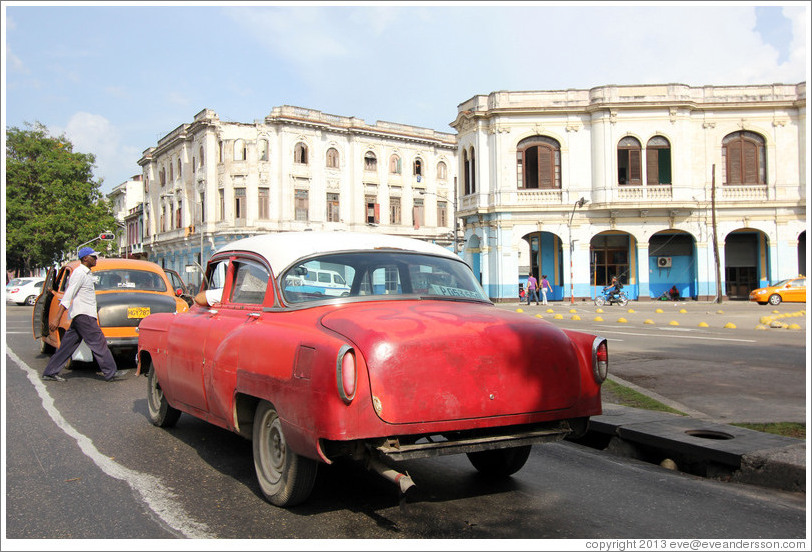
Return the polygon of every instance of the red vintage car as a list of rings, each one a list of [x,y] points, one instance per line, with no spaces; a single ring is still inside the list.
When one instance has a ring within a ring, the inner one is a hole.
[[[155,426],[172,426],[182,411],[252,439],[254,463],[262,493],[273,505],[290,506],[308,499],[319,463],[345,456],[360,460],[407,491],[414,483],[395,466],[401,460],[465,452],[476,470],[502,478],[518,471],[528,459],[531,445],[584,434],[590,416],[601,414],[600,389],[608,371],[607,340],[590,334],[564,330],[542,320],[499,309],[490,302],[468,266],[449,250],[419,240],[375,234],[300,232],[258,236],[236,241],[218,250],[208,263],[205,286],[186,315],[154,314],[140,322],[138,371],[148,377],[148,412]],[[337,273],[350,290],[337,295],[309,273]]]

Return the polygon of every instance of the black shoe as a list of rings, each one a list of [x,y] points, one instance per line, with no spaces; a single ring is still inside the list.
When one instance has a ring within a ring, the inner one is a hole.
[[[105,381],[120,381],[128,378],[118,370],[117,372],[113,374],[110,378],[105,378]]]
[[[66,378],[63,377],[58,374],[54,374],[52,375],[44,375],[40,378],[45,381],[50,381],[65,382]]]

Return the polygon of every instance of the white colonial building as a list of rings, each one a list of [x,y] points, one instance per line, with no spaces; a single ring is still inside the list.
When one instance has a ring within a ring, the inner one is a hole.
[[[109,229],[117,235],[115,246],[119,256],[123,257],[138,256],[142,251],[143,222],[141,216],[144,200],[144,186],[142,180],[142,175],[136,175],[128,180],[114,187],[112,191],[107,196],[113,206],[113,212],[119,226],[119,229]]]
[[[145,193],[143,211],[144,229],[143,248],[146,258],[182,273],[196,263],[203,264],[216,248],[232,240],[260,233],[309,230],[343,230],[384,233],[413,237],[451,246],[457,161],[455,134],[388,122],[369,124],[358,118],[337,116],[293,106],[276,107],[261,121],[242,123],[221,121],[214,111],[206,109],[159,140],[157,146],[147,149],[139,161]],[[199,283],[199,272],[189,276],[191,283]]]
[[[729,298],[746,298],[749,290],[775,280],[806,273],[807,137],[805,83],[749,86],[688,86],[680,84],[599,87],[587,90],[501,92],[475,96],[458,106],[458,116],[452,125],[458,132],[459,214],[465,225],[464,255],[494,300],[516,300],[520,282],[530,274],[548,276],[558,299],[588,299],[618,274],[632,298],[653,299],[675,284],[683,297],[706,299],[715,297],[718,289]]]

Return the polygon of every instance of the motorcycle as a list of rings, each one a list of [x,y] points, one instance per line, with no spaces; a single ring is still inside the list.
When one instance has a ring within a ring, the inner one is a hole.
[[[602,290],[601,294],[596,297],[594,301],[596,306],[601,307],[608,303],[610,304],[616,303],[622,307],[627,305],[629,300],[624,291],[615,292],[613,288],[612,288]]]

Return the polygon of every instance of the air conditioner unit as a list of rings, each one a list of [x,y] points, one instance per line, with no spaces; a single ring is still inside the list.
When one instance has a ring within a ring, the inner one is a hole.
[[[672,265],[672,258],[670,257],[658,257],[657,262],[657,266],[660,268],[670,268]]]

